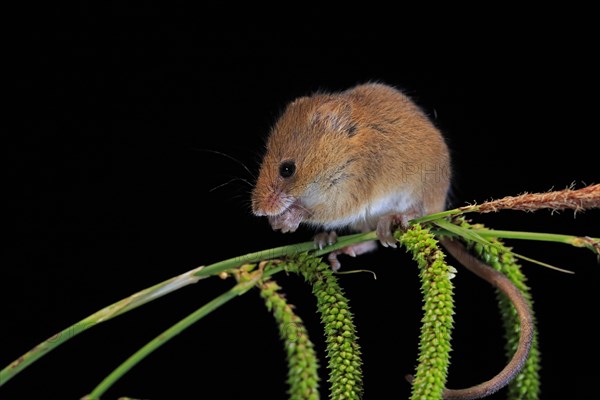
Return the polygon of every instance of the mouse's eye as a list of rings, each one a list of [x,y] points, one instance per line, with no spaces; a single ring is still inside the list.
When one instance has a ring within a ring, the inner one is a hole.
[[[286,160],[281,163],[279,167],[279,172],[280,176],[284,178],[288,178],[294,175],[296,169],[295,162],[291,160]]]

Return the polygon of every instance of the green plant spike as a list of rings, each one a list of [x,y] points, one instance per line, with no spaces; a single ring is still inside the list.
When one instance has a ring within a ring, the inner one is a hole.
[[[526,278],[512,253],[510,248],[506,247],[498,238],[488,238],[492,244],[487,246],[478,243],[473,246],[476,254],[485,262],[508,277],[521,292],[529,304],[533,313],[531,292],[526,283]],[[541,362],[537,336],[537,329],[534,329],[534,336],[528,359],[520,372],[508,386],[508,400],[537,400],[540,396],[540,378],[539,374]],[[497,298],[505,332],[505,349],[507,358],[510,359],[516,350],[519,341],[520,327],[519,320],[515,308],[505,295],[497,290]],[[457,221],[463,228],[474,229],[483,229],[482,224],[472,225],[461,218]]]
[[[321,320],[324,326],[326,338],[330,388],[329,398],[333,400],[350,400],[361,399],[363,394],[362,360],[352,313],[349,307],[349,303],[329,265],[316,258],[302,254],[287,264],[288,271],[300,273],[312,286],[312,290],[317,299],[317,305]]]
[[[454,307],[452,278],[457,271],[445,262],[445,256],[438,246],[438,242],[430,231],[416,223],[404,233],[396,232],[396,237],[413,256],[419,267],[421,283],[421,289],[424,299],[422,324],[421,329],[417,370],[412,385],[412,400],[441,400],[446,383],[448,370],[450,362],[451,340],[451,335],[453,324]]]
[[[289,400],[316,400],[320,398],[318,389],[319,385],[318,364],[313,344],[310,340],[306,329],[300,317],[294,311],[292,305],[287,302],[280,290],[281,289],[274,280],[264,281],[260,287],[260,295],[264,300],[267,307],[273,314],[279,327],[279,332],[287,353],[288,368]]]

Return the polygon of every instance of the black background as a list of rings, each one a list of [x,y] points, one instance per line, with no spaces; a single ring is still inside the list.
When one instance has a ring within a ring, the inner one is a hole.
[[[593,60],[594,44],[583,23],[568,31],[553,23],[539,24],[509,19],[483,33],[486,20],[455,35],[425,20],[419,28],[408,28],[402,21],[356,25],[355,20],[339,25],[306,21],[302,25],[251,22],[206,28],[211,15],[185,10],[170,22],[157,10],[150,21],[116,9],[124,18],[109,23],[86,12],[66,23],[55,22],[23,29],[15,58],[17,94],[10,98],[9,118],[17,119],[8,156],[9,189],[3,195],[13,201],[6,210],[9,234],[0,280],[0,298],[3,305],[0,354],[2,367],[49,336],[97,310],[132,293],[197,266],[257,250],[311,239],[308,228],[288,236],[272,232],[265,220],[251,216],[248,198],[253,178],[239,163],[256,173],[267,132],[287,102],[316,90],[341,90],[366,81],[378,80],[402,88],[432,117],[445,135],[453,153],[454,197],[456,205],[504,196],[598,182],[597,65]],[[273,320],[253,291],[225,306],[148,357],[106,393],[107,400],[123,395],[156,399],[199,397],[285,399],[285,358]],[[542,357],[542,399],[583,398],[592,393],[597,365],[586,366],[594,336],[591,325],[597,306],[599,266],[590,251],[549,243],[511,242],[518,252],[576,271],[570,276],[525,262],[539,323]],[[419,284],[415,265],[402,250],[383,249],[355,260],[344,259],[344,269],[367,268],[377,272],[377,281],[368,274],[343,275],[339,279],[351,300],[363,351],[366,399],[409,398],[409,385],[401,378],[415,367],[420,315]],[[118,364],[159,333],[232,285],[215,278],[185,289],[82,334],[32,365],[0,390],[1,399],[41,398],[76,399],[87,393]],[[449,387],[464,387],[492,377],[504,364],[502,332],[492,289],[461,269],[455,280],[457,309]],[[508,211],[474,218],[496,228],[599,236],[598,211],[528,214]],[[283,275],[277,278],[307,325],[321,357],[322,376],[326,379],[323,341],[310,288],[297,277]],[[239,162],[205,150],[223,152]]]

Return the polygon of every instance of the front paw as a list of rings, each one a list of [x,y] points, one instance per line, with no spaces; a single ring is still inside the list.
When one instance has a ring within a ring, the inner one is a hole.
[[[299,224],[303,221],[305,214],[306,214],[302,208],[293,205],[277,216],[268,216],[269,222],[273,230],[281,230],[282,233],[293,232],[298,228]]]
[[[387,215],[380,218],[377,224],[376,232],[377,236],[381,243],[385,247],[390,247],[394,248],[397,247],[396,240],[393,235],[393,232],[398,224],[399,220],[399,215]]]
[[[395,230],[399,228],[405,231],[409,226],[409,219],[412,219],[413,215],[409,213],[404,213],[400,214],[394,214],[386,215],[380,218],[377,224],[376,231],[377,236],[383,246],[395,248],[397,247],[397,241],[393,234]]]
[[[378,238],[383,246],[397,248],[397,241],[393,234],[395,230],[400,229],[405,232],[410,226],[410,220],[422,216],[422,213],[418,212],[417,209],[409,209],[402,213],[390,214],[382,216],[377,223],[376,232]]]

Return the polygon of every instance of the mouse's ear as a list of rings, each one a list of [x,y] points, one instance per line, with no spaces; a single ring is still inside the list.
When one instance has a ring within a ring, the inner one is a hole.
[[[288,104],[288,108],[294,106],[298,106],[296,105],[302,104],[308,101],[309,99],[308,95],[294,99],[291,103]]]
[[[310,121],[313,125],[318,123],[323,124],[328,128],[334,131],[345,132],[349,135],[353,135],[356,130],[356,125],[352,119],[352,108],[350,103],[346,101],[337,99],[330,99],[317,107],[310,117]]]

